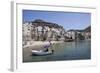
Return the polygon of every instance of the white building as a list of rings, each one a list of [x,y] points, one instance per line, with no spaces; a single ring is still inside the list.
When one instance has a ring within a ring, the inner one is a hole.
[[[67,31],[65,35],[66,36],[69,38],[75,39],[76,35],[76,32],[74,31]]]
[[[30,23],[25,23],[25,24],[23,24],[23,32],[22,33],[23,33],[23,41],[33,41],[33,40],[42,41],[42,40],[57,40],[57,38],[59,38],[60,41],[60,38],[59,37],[64,38],[63,34],[64,35],[64,29],[60,28],[59,27],[57,28],[57,27],[53,27],[54,26],[53,23],[50,23],[48,24],[48,22],[30,22]],[[58,36],[60,36],[58,37]]]
[[[23,41],[30,41],[31,39],[32,27],[31,23],[29,24],[30,23],[26,23],[22,25],[22,31],[23,37]]]

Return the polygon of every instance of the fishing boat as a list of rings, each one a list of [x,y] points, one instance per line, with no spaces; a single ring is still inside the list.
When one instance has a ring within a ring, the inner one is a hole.
[[[54,53],[54,50],[46,51],[46,52],[42,50],[36,51],[38,50],[33,50],[31,51],[33,56],[39,56],[50,55]]]
[[[65,39],[64,42],[71,42],[75,40],[72,39]]]

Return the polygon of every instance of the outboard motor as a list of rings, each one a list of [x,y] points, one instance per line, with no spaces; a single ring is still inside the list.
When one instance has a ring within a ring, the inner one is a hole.
[[[51,50],[53,55],[54,51],[54,50]]]

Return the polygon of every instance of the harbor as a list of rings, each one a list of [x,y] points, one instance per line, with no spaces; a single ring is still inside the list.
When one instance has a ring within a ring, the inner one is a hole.
[[[23,10],[23,16],[22,33],[22,47],[23,61],[24,63],[29,62],[36,62],[53,61],[76,60],[86,60],[91,59],[91,14],[89,13],[71,12],[63,12],[49,11],[27,10]]]
[[[43,45],[39,46],[37,46],[31,47],[33,46],[26,48],[24,48],[23,51],[23,62],[34,62],[49,61],[56,61],[71,60],[82,60],[91,59],[91,46],[90,48],[91,45],[90,40],[86,40],[88,41],[84,41],[72,42],[67,42],[57,43],[53,44],[52,49],[54,49],[55,52],[53,53],[55,54],[43,56],[32,56],[31,53],[32,48],[33,49],[37,50],[35,49],[40,50]]]

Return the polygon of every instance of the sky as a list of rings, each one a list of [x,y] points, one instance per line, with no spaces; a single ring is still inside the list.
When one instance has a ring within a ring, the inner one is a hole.
[[[89,26],[90,24],[91,26],[91,13],[87,13],[77,12],[64,12],[58,11],[60,12],[52,11],[44,11],[30,10],[23,10],[23,23],[30,21],[35,21],[33,20],[39,19],[43,20],[47,22],[55,23],[59,25],[62,25],[63,26],[65,30],[76,29],[83,29]]]

